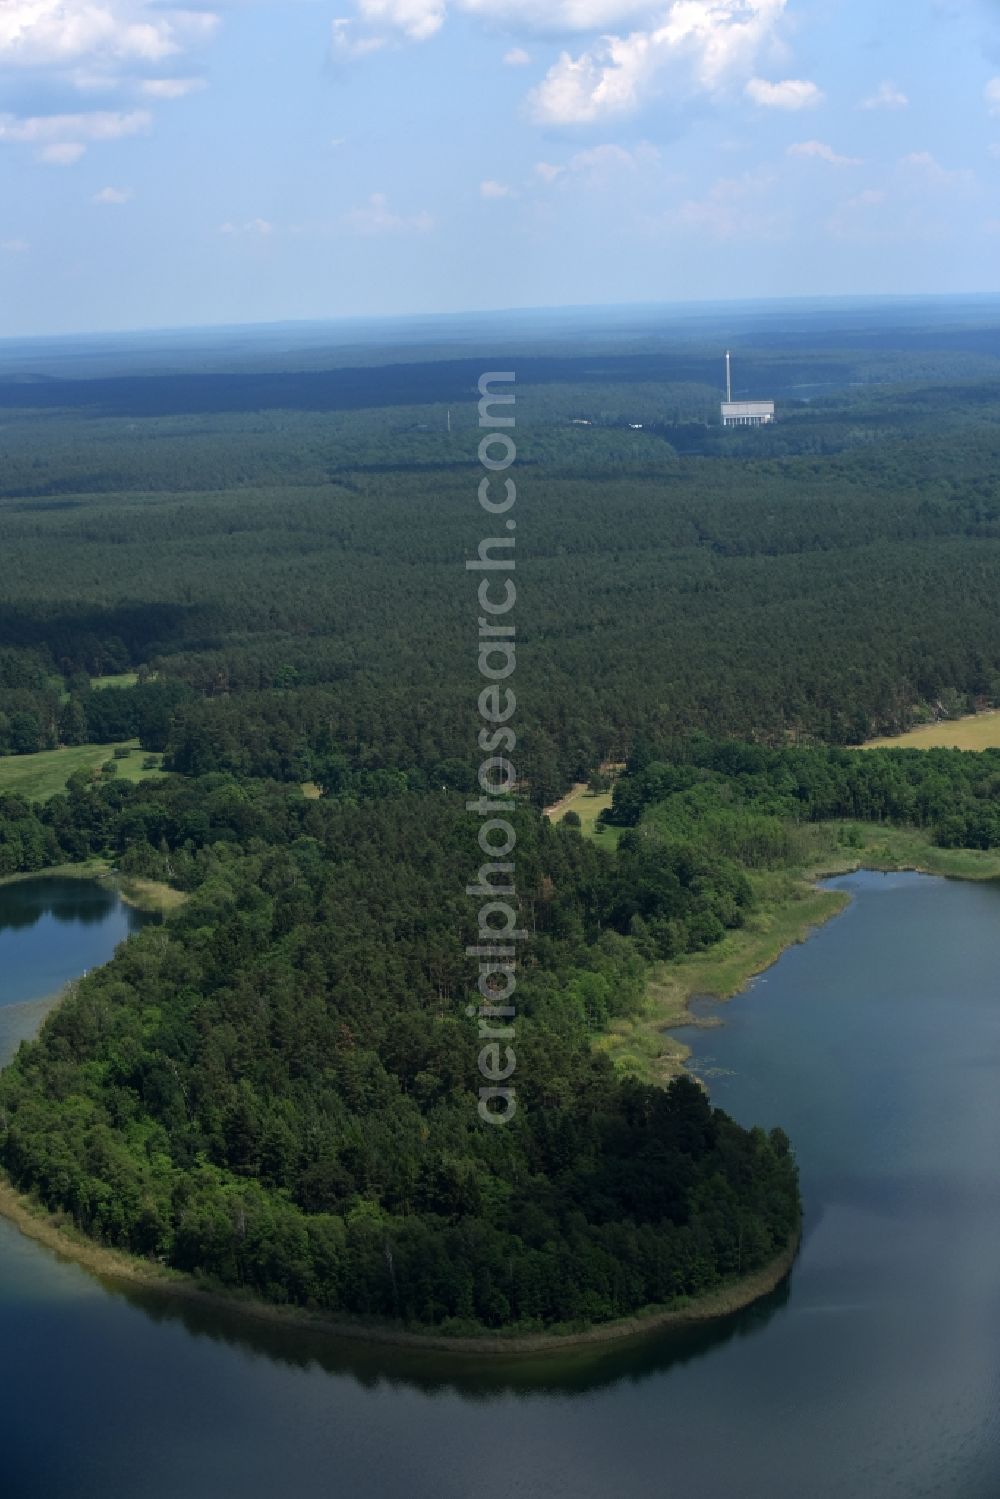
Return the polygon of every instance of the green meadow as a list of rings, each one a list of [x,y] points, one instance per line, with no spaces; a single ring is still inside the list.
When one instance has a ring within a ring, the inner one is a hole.
[[[115,764],[117,777],[135,782],[166,775],[161,769],[143,769],[149,753],[139,747],[138,741],[131,741],[120,747],[129,750],[126,758],[114,759],[115,746],[90,744],[61,748],[28,755],[0,757],[0,794],[16,794],[32,801],[44,801],[64,790],[70,777],[80,770],[96,776],[104,764],[110,761]]]

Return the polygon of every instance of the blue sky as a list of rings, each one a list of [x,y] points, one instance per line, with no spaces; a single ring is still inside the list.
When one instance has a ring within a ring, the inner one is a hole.
[[[753,296],[1000,291],[1000,7],[995,0],[434,0],[229,0],[180,8],[151,0],[0,0],[0,335],[528,306]]]

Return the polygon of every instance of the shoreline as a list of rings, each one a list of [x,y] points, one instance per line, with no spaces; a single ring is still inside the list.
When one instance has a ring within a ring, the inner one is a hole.
[[[669,1034],[680,1028],[712,1029],[725,1023],[721,1018],[702,1018],[691,1011],[692,1000],[706,998],[724,1004],[741,994],[755,978],[773,966],[789,948],[801,943],[844,910],[851,899],[846,893],[822,890],[819,882],[828,874],[797,878],[787,899],[746,926],[729,933],[722,942],[704,952],[653,964],[647,979],[645,1009],[633,1019],[615,1022],[609,1032],[596,1043],[617,1065],[646,1081],[665,1085],[682,1074],[700,1080],[687,1069],[692,1048]]]
[[[89,881],[113,888],[125,903],[139,910],[166,914],[182,905],[187,898],[186,894],[163,882],[136,876],[123,875],[117,872],[107,859],[94,858],[80,863],[50,866],[0,877],[0,888],[39,879],[68,879]]]
[[[801,1227],[780,1255],[753,1273],[679,1305],[663,1306],[574,1332],[458,1336],[336,1319],[325,1313],[274,1305],[239,1293],[207,1287],[192,1276],[144,1261],[89,1239],[16,1188],[0,1168],[0,1213],[26,1236],[79,1265],[100,1280],[239,1315],[254,1321],[368,1343],[479,1355],[538,1354],[623,1341],[672,1326],[723,1318],[747,1307],[774,1291],[791,1272],[801,1241]],[[640,1075],[663,1084],[686,1071],[690,1047],[664,1039],[669,1031],[687,1024],[705,1028],[723,1021],[702,1021],[689,1010],[692,999],[703,996],[725,1002],[743,991],[754,977],[770,968],[789,947],[801,942],[850,904],[847,893],[821,890],[820,881],[866,868],[879,872],[915,872],[969,879],[977,876],[894,859],[888,846],[882,862],[868,849],[841,849],[786,878],[779,897],[755,923],[729,934],[716,948],[652,968],[647,989],[650,1002],[642,1015],[613,1029],[597,1043],[615,1058],[623,1040],[638,1043]],[[115,879],[106,863],[102,872],[91,866],[70,866],[75,877]],[[996,878],[990,869],[977,877]],[[62,995],[51,997],[53,1009]]]
[[[64,1213],[54,1213],[17,1188],[0,1167],[0,1214],[25,1236],[78,1265],[109,1286],[130,1287],[170,1299],[238,1315],[250,1321],[373,1344],[440,1351],[459,1355],[517,1356],[551,1353],[630,1340],[669,1327],[728,1317],[772,1293],[790,1273],[801,1241],[801,1227],[786,1247],[765,1266],[701,1295],[574,1331],[458,1335],[408,1329],[387,1324],[344,1321],[326,1313],[275,1305],[251,1296],[205,1285],[193,1276],[140,1259],[92,1240],[75,1228]],[[136,894],[154,903],[162,888],[153,882],[139,882],[139,891],[126,892],[106,861],[12,876],[5,884],[51,875],[112,883],[126,901]],[[74,988],[74,980],[57,993],[33,1002],[44,1020]],[[178,905],[185,897],[179,892],[170,892]]]
[[[110,875],[110,865],[106,860],[94,858],[83,862],[60,865],[46,866],[36,870],[19,872],[0,877],[0,888],[39,879],[51,878],[99,881]]]
[[[851,900],[849,894],[822,889],[823,881],[864,870],[874,873],[915,873],[938,878],[974,881],[1000,880],[1000,851],[941,848],[929,842],[920,830],[900,826],[835,822],[812,824],[817,841],[852,826],[868,833],[860,848],[838,844],[814,850],[814,857],[775,877],[769,903],[742,927],[726,934],[722,941],[706,951],[651,964],[646,984],[646,1005],[634,1018],[615,1022],[595,1044],[619,1067],[644,1081],[665,1085],[681,1074],[700,1080],[686,1068],[692,1049],[669,1033],[682,1028],[710,1029],[726,1023],[721,1017],[703,1018],[690,1010],[693,999],[708,999],[723,1005],[743,992],[753,980],[776,963],[785,951],[802,942],[844,910]]]
[[[235,1292],[207,1287],[188,1274],[153,1264],[99,1244],[67,1228],[63,1220],[17,1189],[0,1169],[0,1214],[25,1236],[78,1265],[109,1287],[127,1286],[175,1301],[240,1315],[250,1321],[347,1340],[452,1353],[496,1356],[550,1353],[629,1340],[670,1327],[726,1317],[744,1309],[775,1291],[789,1275],[801,1244],[801,1228],[778,1255],[756,1271],[698,1296],[571,1332],[453,1335],[395,1327],[390,1324],[338,1320],[334,1315],[298,1307],[279,1306]]]

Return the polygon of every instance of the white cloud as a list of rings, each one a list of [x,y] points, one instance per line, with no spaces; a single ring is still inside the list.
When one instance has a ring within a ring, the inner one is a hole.
[[[890,81],[886,80],[882,82],[874,93],[863,100],[859,107],[865,110],[875,110],[879,109],[900,110],[909,106],[909,98]]]
[[[813,81],[789,78],[775,83],[755,76],[746,84],[746,94],[755,103],[763,107],[795,111],[819,104],[823,98],[822,92]]]
[[[899,159],[893,180],[884,186],[870,186],[839,203],[827,222],[827,229],[833,238],[860,245],[892,247],[892,254],[907,253],[907,247],[914,244],[939,245],[955,236],[957,224],[954,210],[958,202],[975,203],[978,191],[975,174],[964,168],[953,170],[944,167],[930,151],[915,151]]]
[[[636,157],[628,150],[616,144],[602,144],[577,153],[571,160],[569,164],[571,170],[591,174],[595,172],[603,173],[608,170],[634,170],[637,164]]]
[[[40,162],[50,165],[67,166],[75,164],[85,153],[86,146],[78,142],[57,142],[45,146],[38,151],[37,158]]]
[[[845,202],[844,207],[851,209],[861,209],[881,205],[886,199],[886,194],[884,190],[868,188],[863,190]]]
[[[422,233],[429,231],[433,226],[433,221],[429,213],[423,212],[408,216],[397,214],[390,207],[385,193],[373,193],[365,205],[353,209],[343,216],[346,227],[359,234],[372,236],[413,232]]]
[[[0,251],[6,254],[25,254],[29,252],[31,247],[28,241],[18,238],[0,241]]]
[[[196,77],[187,78],[165,78],[145,79],[140,82],[140,90],[145,96],[160,100],[176,100],[203,89],[206,85],[203,79]]]
[[[126,113],[109,111],[98,111],[86,113],[21,117],[9,114],[0,114],[0,142],[33,144],[50,142],[83,141],[108,141],[136,135],[145,132],[151,124],[151,117],[147,111],[138,110]]]
[[[177,64],[189,50],[209,41],[218,28],[220,18],[196,0],[188,7],[183,0],[153,0],[0,0],[0,80],[15,70],[42,78],[50,90],[63,91],[69,86],[82,95],[118,94],[137,91],[151,100],[178,99],[202,86],[201,80],[180,76],[163,78],[143,76]],[[37,144],[36,160],[52,165],[71,165],[83,155],[88,142],[112,140],[146,131],[152,118],[144,111],[100,112],[20,118],[0,113],[0,141]]]
[[[416,41],[425,41],[441,30],[449,11],[480,18],[486,22],[545,35],[586,32],[638,23],[648,18],[651,12],[662,11],[664,3],[654,0],[356,0],[356,12],[363,24]],[[706,3],[715,7],[732,8],[725,0],[680,0],[688,8]],[[515,47],[513,52],[520,62],[521,47]]]
[[[785,153],[791,157],[819,159],[835,166],[856,166],[862,164],[861,159],[838,154],[830,145],[817,140],[810,140],[789,145]]]
[[[991,114],[1000,114],[1000,75],[990,80],[986,86],[984,92]]]
[[[763,49],[771,42],[790,0],[355,0],[355,18],[340,17],[332,23],[334,52],[345,58],[364,57],[393,41],[425,42],[440,33],[450,11],[494,24],[529,29],[542,36],[564,33],[603,32],[576,55],[564,50],[530,97],[531,112],[540,123],[562,125],[585,123],[633,111],[660,89],[680,98],[721,89],[733,79],[746,80]],[[515,67],[530,65],[532,56],[523,46],[513,46],[503,56],[504,64]],[[780,90],[794,86],[794,79],[785,84],[762,86]]]
[[[917,173],[928,183],[941,187],[970,186],[975,182],[975,175],[969,168],[949,169],[943,166],[930,151],[912,152],[900,159],[900,165]]]
[[[881,242],[891,235],[890,221],[885,215],[872,212],[888,202],[886,192],[881,189],[868,188],[841,202],[827,222],[827,230],[836,239],[865,243]]]
[[[560,125],[586,123],[635,111],[668,78],[674,96],[719,91],[733,76],[750,70],[760,50],[770,39],[785,9],[786,0],[674,0],[656,27],[622,36],[608,35],[576,57],[564,51],[531,97],[533,115],[539,122]]]
[[[75,164],[85,153],[88,143],[113,141],[142,133],[149,128],[151,117],[146,111],[119,112],[97,111],[88,113],[21,117],[9,114],[0,115],[0,144],[36,145],[36,159],[46,165],[69,166]]]
[[[909,153],[900,159],[902,165],[917,168],[932,175],[942,170],[933,154],[927,151]]]
[[[208,11],[165,8],[154,0],[5,0],[0,9],[0,66],[39,68],[64,68],[95,58],[102,68],[161,61],[210,36],[217,27],[218,18]]]
[[[108,186],[93,195],[92,202],[97,205],[108,206],[114,206],[123,205],[131,200],[133,195],[130,190]]]
[[[697,230],[717,240],[729,240],[737,238],[773,238],[781,226],[781,218],[769,206],[767,199],[772,178],[750,171],[739,177],[718,180],[701,199],[688,199],[682,203],[673,218],[674,223],[682,227]]]
[[[228,221],[221,225],[219,231],[222,235],[233,236],[248,236],[260,238],[268,238],[274,231],[274,225],[269,221],[258,217],[241,224],[237,224]]]
[[[97,67],[74,67],[67,76],[72,87],[81,93],[97,94],[118,92],[121,87],[121,79],[116,73]]]
[[[453,0],[454,9],[510,25],[526,26],[543,33],[596,30],[601,28],[626,24],[650,13],[652,0]]]
[[[353,22],[346,18],[337,18],[332,23],[332,45],[335,56],[345,60],[356,60],[372,54],[385,46],[385,38],[378,36],[362,36],[356,35]]]
[[[358,11],[364,22],[372,26],[381,26],[398,30],[410,41],[425,41],[438,32],[444,22],[446,10],[445,0],[358,0]]]
[[[659,150],[648,142],[640,142],[632,151],[614,143],[605,143],[578,152],[564,164],[554,164],[543,161],[537,163],[534,168],[536,176],[547,185],[574,180],[585,182],[589,186],[606,187],[625,176],[631,176],[643,167],[656,164],[659,160]]]
[[[640,38],[605,37],[597,50],[574,58],[564,52],[532,95],[533,114],[539,122],[562,125],[594,122],[603,117],[631,112],[639,106],[642,94],[656,68],[650,64],[648,34]]]
[[[492,179],[487,179],[480,183],[480,195],[485,199],[499,199],[512,197],[513,189],[508,185]]]

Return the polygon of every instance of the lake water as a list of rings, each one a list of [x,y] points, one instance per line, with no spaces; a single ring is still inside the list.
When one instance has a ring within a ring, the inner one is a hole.
[[[121,901],[117,893],[92,881],[69,878],[42,877],[0,886],[0,1059],[7,1059],[21,1039],[33,1035],[50,1001],[68,982],[109,960],[119,942],[150,919]]]
[[[802,1169],[807,1215],[804,1247],[789,1281],[768,1300],[723,1323],[664,1334],[609,1350],[503,1365],[336,1343],[109,1288],[0,1225],[0,1490],[6,1499],[238,1499],[665,1499],[998,1499],[1000,1471],[1000,887],[864,874],[837,881],[855,896],[849,909],[725,1007],[723,1029],[689,1031],[697,1065],[718,1101],[745,1123],[782,1124],[793,1138]],[[116,905],[102,922],[61,923],[53,935],[79,938],[80,967],[91,966],[99,930],[111,948],[129,919]],[[1,934],[11,955],[39,929],[25,924],[26,890],[48,901],[49,882],[0,889],[0,927],[11,909],[22,924]]]

